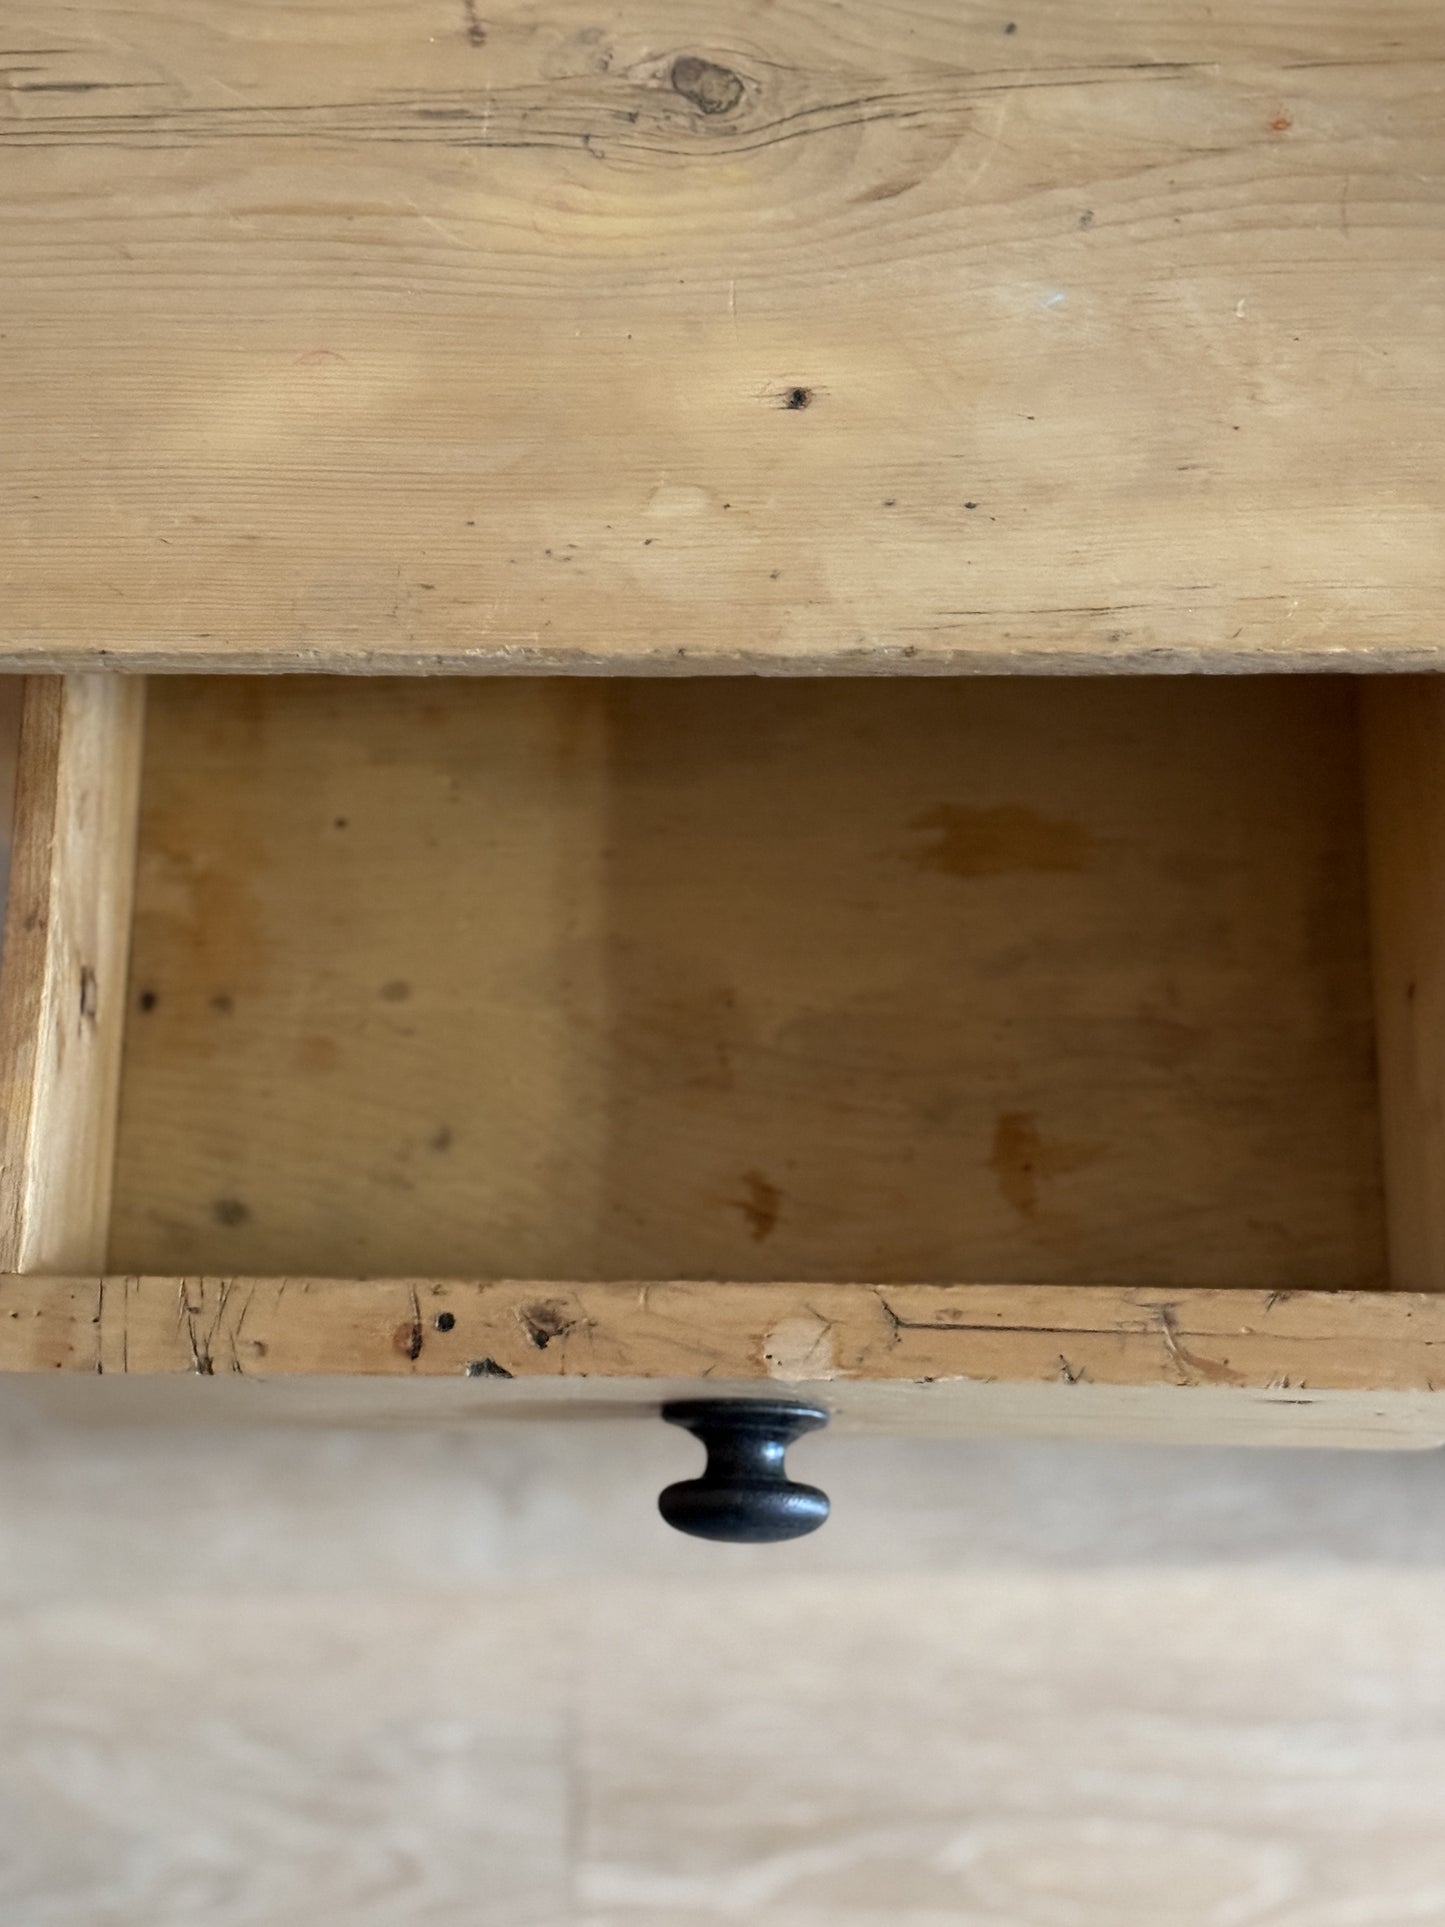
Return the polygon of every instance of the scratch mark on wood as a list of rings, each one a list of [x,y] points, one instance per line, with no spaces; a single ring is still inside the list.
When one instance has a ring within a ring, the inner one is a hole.
[[[213,1376],[214,1368],[207,1343],[197,1326],[197,1317],[203,1306],[192,1306],[189,1289],[193,1282],[203,1289],[203,1280],[181,1279],[178,1288],[178,1320],[184,1323],[191,1356],[193,1372],[199,1376]]]
[[[1246,1383],[1245,1379],[1226,1365],[1203,1359],[1179,1343],[1174,1310],[1171,1306],[1161,1304],[1156,1308],[1166,1351],[1186,1383],[1197,1377],[1211,1383],[1238,1385]]]

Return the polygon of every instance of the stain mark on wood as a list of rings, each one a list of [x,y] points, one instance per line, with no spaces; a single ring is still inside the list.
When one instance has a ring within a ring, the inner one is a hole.
[[[912,818],[910,828],[930,834],[930,841],[910,852],[910,859],[921,869],[965,879],[1028,873],[1069,873],[1087,869],[1092,851],[1092,838],[1082,825],[1016,805],[976,808],[942,803]]]
[[[780,1216],[783,1197],[781,1189],[761,1172],[752,1170],[743,1173],[744,1197],[734,1201],[748,1225],[751,1237],[757,1243],[763,1243],[776,1228]]]
[[[1103,1152],[1099,1146],[1045,1139],[1033,1113],[1020,1111],[1001,1114],[997,1119],[990,1162],[1001,1192],[1009,1204],[1024,1217],[1034,1216],[1039,1207],[1040,1181],[1078,1171],[1097,1161]]]
[[[339,1048],[334,1039],[321,1035],[306,1035],[299,1040],[296,1052],[296,1067],[304,1073],[324,1073],[335,1068],[339,1060]]]

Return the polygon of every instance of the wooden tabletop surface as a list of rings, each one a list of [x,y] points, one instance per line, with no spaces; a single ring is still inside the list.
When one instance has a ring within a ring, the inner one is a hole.
[[[0,658],[6,666],[406,670],[859,670],[1430,666],[1440,658],[1445,567],[1445,17],[1434,0],[1125,0],[547,0],[91,0],[9,0],[0,49],[0,513],[6,563]]]

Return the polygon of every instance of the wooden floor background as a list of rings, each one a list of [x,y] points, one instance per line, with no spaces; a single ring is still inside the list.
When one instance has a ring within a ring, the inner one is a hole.
[[[419,1433],[132,1425],[113,1401],[92,1424],[49,1388],[8,1381],[0,1394],[0,1914],[9,1927],[891,1927],[1435,1927],[1445,1919],[1445,1470],[1439,1457],[820,1439],[795,1453],[835,1494],[835,1520],[817,1540],[778,1549],[710,1549],[670,1536],[651,1512],[654,1491],[688,1459],[689,1443],[649,1420]]]

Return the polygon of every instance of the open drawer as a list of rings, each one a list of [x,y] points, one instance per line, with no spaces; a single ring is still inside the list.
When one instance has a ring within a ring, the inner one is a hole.
[[[27,685],[3,988],[4,1142],[0,1370],[442,1379],[469,1406],[784,1384],[885,1424],[1433,1442],[1444,1438],[1445,1192],[1440,1179],[1445,690],[1416,679],[490,680],[89,677]]]

